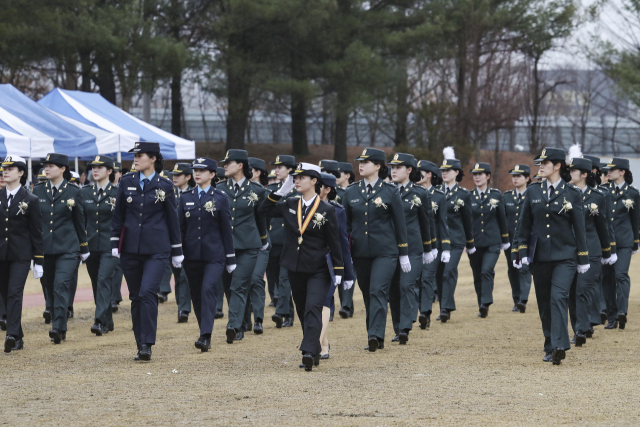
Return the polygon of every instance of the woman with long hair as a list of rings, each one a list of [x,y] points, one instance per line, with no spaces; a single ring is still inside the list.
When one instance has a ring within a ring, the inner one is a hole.
[[[135,172],[122,177],[116,199],[116,207],[112,215],[111,236],[112,255],[121,258],[121,265],[129,291],[133,329],[138,351],[134,360],[151,361],[152,347],[156,341],[158,306],[158,294],[161,281],[170,260],[174,268],[180,268],[184,259],[173,184],[170,180],[160,176],[163,169],[163,158],[160,152],[160,144],[152,142],[137,142],[129,152],[134,153]]]

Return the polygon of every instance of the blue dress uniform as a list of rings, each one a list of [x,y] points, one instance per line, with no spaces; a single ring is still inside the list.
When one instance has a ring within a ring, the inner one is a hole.
[[[69,183],[66,179],[62,179],[58,186],[52,186],[51,180],[34,186],[33,194],[38,197],[43,218],[42,225],[45,258],[43,264],[44,270],[43,281],[48,297],[52,312],[52,329],[49,334],[55,344],[66,339],[69,293],[73,274],[77,267],[79,254],[89,254],[85,224],[81,189],[74,184]],[[49,153],[43,163],[49,163],[68,167],[68,156],[56,153]]]
[[[117,193],[116,208],[112,215],[111,241],[112,249],[121,248],[121,264],[128,287],[131,306],[133,329],[141,360],[149,360],[151,356],[150,347],[155,344],[157,325],[159,286],[171,257],[182,257],[182,245],[172,182],[153,173],[148,178],[138,172],[127,175],[123,176]],[[159,143],[138,142],[130,152],[155,154],[160,152]]]
[[[173,273],[173,268],[171,262],[167,267],[162,279],[158,295],[158,303],[164,303],[168,301],[168,296],[172,291],[170,281],[171,283],[171,277]],[[168,179],[172,181],[172,175],[170,171],[166,170],[162,170],[159,177]],[[176,209],[179,204],[179,197],[180,191],[174,186],[173,190],[173,194],[175,199],[175,203]],[[175,287],[176,291],[179,289],[180,285],[177,278],[176,280]],[[176,303],[180,299],[177,292],[176,293]],[[179,320],[180,323],[180,317]]]
[[[200,330],[200,337],[195,346],[205,353],[210,347],[210,339],[213,327],[216,309],[217,289],[222,287],[222,276],[226,265],[230,266],[236,264],[228,196],[210,185],[206,190],[199,187],[181,195],[178,213],[185,257],[184,266],[188,279],[193,307]],[[193,169],[205,169],[215,172],[218,164],[212,159],[199,158],[193,164]]]
[[[373,352],[384,346],[389,291],[399,256],[408,256],[407,232],[403,208],[398,189],[395,185],[384,182],[382,178],[378,178],[374,183],[367,183],[363,180],[350,185],[346,192],[343,205],[346,211],[348,228],[351,236],[353,264],[358,278],[358,284],[363,294],[367,316],[366,321],[369,340],[369,351]],[[374,160],[386,162],[386,157],[384,151],[367,147],[355,161]]]
[[[501,191],[487,187],[482,193],[477,187],[471,194],[471,210],[473,218],[474,242],[476,250],[473,254],[468,255],[474,278],[474,285],[477,297],[479,309],[479,317],[487,318],[489,307],[493,302],[493,293],[495,273],[495,267],[501,251],[501,246],[510,246],[504,202]],[[491,173],[491,166],[487,163],[476,163],[470,173]]]
[[[43,239],[41,225],[42,218],[38,198],[30,193],[23,187],[19,187],[15,195],[9,193],[6,187],[0,191],[0,220],[5,227],[0,227],[0,294],[6,316],[6,335],[4,351],[8,352],[22,348],[24,335],[21,325],[22,304],[24,288],[30,268],[31,259],[37,266],[42,266],[43,260]],[[26,173],[27,167],[24,159],[13,156],[7,156],[3,163],[4,167],[19,167]]]
[[[622,329],[626,327],[630,287],[630,278],[628,272],[632,253],[638,252],[638,244],[640,221],[640,196],[638,190],[626,182],[620,185],[610,181],[607,185],[609,193],[611,208],[614,237],[618,259],[615,264],[605,266],[603,277],[603,291],[606,303],[606,312],[609,324],[604,328],[613,329],[618,326]],[[629,170],[629,160],[619,158],[611,158],[607,168],[614,169]]]
[[[112,255],[110,239],[111,235],[111,221],[116,202],[116,198],[118,189],[109,182],[105,188],[98,188],[97,184],[83,187],[82,191],[87,233],[90,255],[86,261],[87,271],[91,280],[96,308],[94,317],[95,322],[90,331],[98,336],[105,334],[114,329],[111,307],[113,277],[119,260]],[[104,166],[108,169],[113,169],[113,160],[105,156],[96,156],[93,162],[89,163],[88,167]]]
[[[259,205],[264,199],[266,190],[259,184],[244,178],[240,183],[236,183],[230,178],[218,184],[218,189],[226,193],[229,198],[237,268],[231,274],[223,272],[223,283],[229,306],[229,317],[227,327],[227,343],[231,344],[236,338],[241,339],[244,334],[243,320],[253,272],[256,264],[259,251],[265,249],[267,242],[266,218],[258,212]],[[228,150],[227,155],[221,162],[235,161],[242,162],[248,165],[248,153],[244,150]]]
[[[596,281],[600,276],[602,267],[601,259],[608,260],[611,256],[611,241],[608,230],[609,224],[606,210],[607,206],[606,199],[608,195],[600,190],[586,186],[582,191],[582,200],[585,219],[585,228],[589,254],[590,269],[585,273],[575,275],[570,292],[569,305],[570,319],[575,336],[575,346],[582,346],[586,341],[586,335],[593,332],[592,325],[599,324],[599,313],[597,309],[593,312],[592,300],[599,297]],[[577,169],[584,173],[591,173],[592,165],[590,159],[580,158],[572,158],[569,169]]]
[[[446,209],[447,220],[450,236],[450,259],[448,263],[440,263],[436,276],[439,300],[441,311],[439,319],[444,323],[450,319],[450,313],[456,310],[455,300],[454,296],[458,278],[458,265],[465,247],[469,250],[474,249],[474,234],[471,207],[471,193],[457,184],[448,189],[444,183],[440,188],[445,194],[445,205],[439,209]],[[453,170],[461,170],[460,160],[455,159],[445,159],[439,170],[455,169]]]
[[[526,192],[517,234],[519,260],[530,259],[540,317],[545,338],[544,349],[546,353],[545,360],[560,364],[570,346],[567,317],[569,296],[572,280],[579,265],[589,265],[589,256],[586,238],[582,200],[582,193],[574,186],[568,184],[560,178],[557,183],[543,182],[530,185]],[[566,159],[566,153],[563,149],[545,148],[542,153],[534,162],[546,160],[559,161]],[[550,186],[555,187],[549,197]]]

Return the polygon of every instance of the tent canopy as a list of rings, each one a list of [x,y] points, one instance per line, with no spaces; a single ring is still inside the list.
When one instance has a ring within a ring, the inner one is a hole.
[[[160,142],[162,156],[166,159],[195,159],[195,142],[178,137],[138,119],[122,110],[105,99],[100,94],[60,89],[54,89],[37,103],[59,115],[69,122],[77,126],[83,125],[93,127],[112,133],[119,138],[119,149],[108,151],[102,151],[96,154],[112,154],[118,151],[125,153],[138,141]],[[122,158],[132,158],[131,154]]]

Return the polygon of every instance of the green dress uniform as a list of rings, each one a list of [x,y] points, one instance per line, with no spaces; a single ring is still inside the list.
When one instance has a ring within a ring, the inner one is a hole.
[[[83,207],[82,193],[79,187],[63,179],[55,189],[50,180],[34,186],[33,194],[38,197],[42,214],[42,226],[44,249],[44,269],[43,282],[46,289],[52,312],[52,329],[50,336],[59,343],[61,339],[66,339],[67,323],[67,310],[71,278],[76,268],[79,254],[85,254],[89,252]],[[53,163],[68,166],[68,156],[54,153],[48,155],[44,163]]]
[[[375,182],[367,183],[364,179],[348,186],[343,203],[347,217],[347,227],[351,237],[353,263],[357,274],[358,284],[362,292],[366,310],[366,318],[369,341],[369,352],[383,347],[386,327],[388,294],[399,256],[408,256],[408,246],[404,212],[398,188],[378,178]],[[367,148],[356,161],[372,160],[385,161],[385,153],[381,150]]]
[[[113,313],[118,312],[119,304],[122,300],[121,290],[123,279],[123,274],[119,257],[116,260],[116,268],[114,272],[112,283],[112,287],[111,308]],[[114,170],[121,171],[123,166],[118,162],[114,162],[115,168]],[[119,184],[116,184],[114,188],[119,189]]]
[[[355,288],[353,285],[350,289],[345,290],[343,286],[338,286],[338,290],[341,306],[339,313],[342,318],[346,318],[353,317],[354,311],[353,295]],[[352,163],[346,162],[338,162],[338,171],[341,173],[349,173],[352,181],[355,176]],[[336,197],[334,201],[342,205],[344,202],[344,197],[346,193],[346,188],[336,186]],[[354,271],[355,280],[357,280],[357,276]]]
[[[98,188],[97,184],[83,187],[81,191],[85,214],[85,220],[88,244],[90,255],[86,261],[87,271],[91,280],[96,308],[94,318],[95,322],[90,331],[98,336],[109,332],[114,329],[111,307],[113,277],[119,260],[112,255],[110,238],[112,213],[115,208],[116,197],[118,189],[109,182],[104,189]],[[90,165],[101,165],[109,167],[113,164],[112,160],[102,156],[98,156]]]
[[[589,264],[589,255],[586,239],[582,198],[580,190],[560,179],[554,183],[546,181],[530,185],[526,192],[518,229],[517,241],[520,260],[530,259],[540,317],[545,340],[543,348],[553,364],[560,364],[570,346],[568,331],[568,305],[570,289],[577,267]],[[540,157],[533,162],[545,160],[559,161],[566,159],[566,153],[563,149],[545,148]]]
[[[246,178],[237,184],[231,178],[218,184],[217,189],[227,194],[229,198],[237,268],[230,274],[225,271],[223,275],[223,283],[229,307],[229,315],[227,327],[227,342],[231,344],[236,337],[241,338],[245,332],[242,324],[253,272],[257,261],[258,252],[267,244],[267,235],[266,218],[258,213],[258,209],[265,197],[266,190],[263,186]],[[226,156],[221,162],[235,161],[248,163],[248,153],[244,150],[229,150]]]
[[[267,223],[268,233],[271,243],[269,253],[269,259],[266,272],[268,289],[273,305],[275,308],[279,299],[278,295],[279,287],[280,265],[280,258],[284,241],[284,222],[279,218],[267,218]],[[279,190],[281,183],[272,183],[267,188],[268,193],[273,193]],[[289,313],[293,316],[292,312]]]
[[[613,182],[607,184],[611,205],[612,217],[610,221],[613,225],[618,261],[614,265],[605,265],[603,277],[603,292],[605,297],[607,318],[609,323],[606,328],[613,329],[619,325],[622,330],[626,327],[629,300],[630,286],[629,268],[632,254],[638,251],[638,244],[640,221],[640,197],[638,189],[626,183],[619,186]],[[629,163],[628,159],[612,158],[607,166],[611,169],[629,170]]]

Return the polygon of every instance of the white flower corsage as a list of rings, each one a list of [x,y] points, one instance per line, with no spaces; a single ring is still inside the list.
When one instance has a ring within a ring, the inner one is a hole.
[[[461,199],[457,199],[455,203],[454,210],[456,212],[462,207],[464,206],[464,201]]]
[[[623,202],[624,206],[629,210],[633,209],[634,207],[634,201],[630,199],[624,199]]]
[[[75,207],[75,200],[73,199],[68,199],[66,203],[70,211]]]
[[[322,214],[316,213],[313,218],[313,228],[315,228],[317,226],[319,228],[327,221],[326,216],[326,214]]]
[[[490,202],[490,210],[492,210],[498,206],[499,202],[497,199],[495,199],[491,198],[489,204]]]
[[[379,207],[383,207],[383,208],[387,209],[387,205],[382,201],[381,197],[379,197],[374,200],[374,202],[375,206],[379,208]]]
[[[415,206],[421,206],[422,204],[422,202],[420,198],[416,195],[414,195],[411,201],[411,205],[410,209],[411,209]]]
[[[339,203],[341,199],[341,197],[337,195],[336,196],[334,200],[334,201]]]
[[[213,215],[214,215],[215,208],[215,204],[213,200],[209,200],[211,201],[206,202],[204,206],[205,210]]]
[[[563,205],[562,203],[562,208],[559,212],[559,214],[563,213],[564,212],[568,213],[571,209],[572,211],[572,204],[564,198]]]
[[[437,203],[432,201],[432,209],[434,213],[437,213],[437,211],[439,207]]]
[[[258,195],[255,192],[251,191],[248,196],[249,204],[249,206],[251,206],[256,203],[259,199]]]
[[[111,197],[106,203],[111,206],[111,209],[112,211],[115,210],[116,202],[116,198]]]
[[[598,205],[594,203],[592,203],[588,205],[588,208],[591,216],[597,216],[599,213]]]
[[[28,204],[25,202],[20,202],[18,206],[19,208],[17,215],[24,214],[25,214],[28,208]]]
[[[166,194],[165,193],[163,190],[157,189],[155,194],[156,196],[155,204],[156,203],[160,201],[160,202],[164,202]]]

